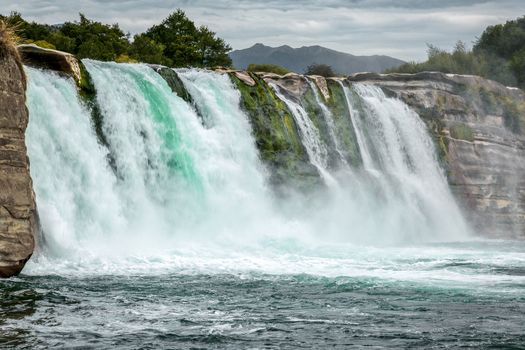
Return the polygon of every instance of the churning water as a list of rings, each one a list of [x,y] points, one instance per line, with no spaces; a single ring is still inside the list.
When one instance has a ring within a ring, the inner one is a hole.
[[[345,348],[350,346],[393,347],[518,347],[524,345],[523,318],[525,311],[525,247],[524,243],[479,240],[472,237],[451,195],[427,131],[419,116],[398,100],[386,97],[380,89],[367,85],[343,86],[363,163],[362,167],[345,169],[344,176],[327,164],[326,147],[301,104],[273,87],[292,112],[310,160],[329,185],[312,197],[275,198],[268,184],[269,171],[260,160],[248,117],[240,108],[240,95],[227,75],[199,70],[179,70],[178,74],[194,101],[190,104],[179,98],[156,72],[147,66],[105,63],[88,60],[84,62],[94,82],[101,116],[98,134],[92,123],[91,112],[78,97],[74,82],[53,73],[29,68],[28,107],[31,115],[26,137],[43,236],[40,247],[20,277],[0,282],[0,346],[35,348],[57,347],[128,348]],[[330,129],[330,113],[319,97],[315,84],[310,84]]]

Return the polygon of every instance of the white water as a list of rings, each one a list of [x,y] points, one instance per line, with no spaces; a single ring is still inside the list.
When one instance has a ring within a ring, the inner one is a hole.
[[[330,276],[389,275],[393,278],[428,278],[424,265],[413,270],[410,257],[428,254],[430,261],[439,262],[446,254],[469,260],[473,255],[461,248],[376,248],[390,244],[411,244],[461,238],[466,229],[446,185],[424,125],[414,113],[398,100],[386,98],[380,90],[365,86],[355,88],[365,108],[360,112],[351,108],[356,130],[372,153],[382,156],[377,159],[371,156],[365,170],[356,169],[347,183],[305,203],[279,202],[267,187],[267,174],[259,160],[248,118],[239,108],[239,95],[226,75],[198,70],[183,70],[178,73],[207,123],[203,124],[193,107],[174,94],[162,78],[146,66],[85,61],[97,89],[97,99],[103,115],[103,129],[110,151],[97,143],[88,112],[81,104],[72,81],[48,72],[29,69],[28,105],[31,117],[27,133],[28,150],[38,205],[48,249],[31,260],[25,271],[32,274],[157,273],[177,272],[184,273],[229,273],[255,271],[265,273],[310,273]],[[309,155],[319,168],[326,164],[326,155],[312,146]],[[300,105],[294,101],[296,118],[311,126],[311,121]],[[114,161],[116,172],[108,165],[108,152]],[[369,131],[367,123],[372,123],[376,128]],[[442,278],[455,278],[446,272]]]
[[[335,149],[339,156],[339,160],[344,166],[348,167],[349,165],[346,160],[343,153],[340,143],[337,137],[336,131],[336,127],[333,119],[333,115],[325,104],[322,100],[317,87],[316,83],[308,79],[309,85],[314,94],[315,100],[322,110],[324,119],[328,127],[328,131],[331,139],[334,144]]]
[[[33,180],[39,214],[48,248],[52,248],[55,254],[66,255],[85,243],[103,240],[107,232],[121,233],[124,222],[123,212],[120,199],[114,190],[116,179],[106,161],[107,151],[97,143],[97,139],[90,122],[89,112],[79,103],[74,82],[60,77],[56,73],[42,71],[26,67],[29,78],[27,94],[30,119],[26,134],[31,173]],[[82,237],[90,237],[87,242],[82,241]]]
[[[321,139],[319,131],[313,123],[305,110],[301,104],[284,95],[276,84],[270,83],[270,86],[274,89],[276,96],[286,104],[292,114],[295,121],[300,131],[301,139],[309,157],[310,161],[319,171],[326,182],[330,184],[334,182],[333,178],[328,171],[328,152],[325,145]]]
[[[356,140],[360,150],[361,158],[363,161],[363,165],[366,170],[371,171],[373,164],[371,153],[365,140],[364,129],[358,113],[354,106],[354,101],[352,97],[352,94],[348,87],[341,81],[337,83],[339,83],[344,92],[346,100],[347,105],[350,112],[350,116],[349,117],[352,123],[356,137]]]
[[[351,117],[357,119],[358,133],[366,139],[361,143],[365,149],[364,165],[366,170],[377,179],[388,207],[400,209],[411,215],[400,215],[392,217],[392,225],[401,225],[407,228],[405,234],[408,239],[420,237],[455,240],[467,237],[468,229],[450,192],[445,176],[439,166],[434,147],[425,125],[416,113],[398,99],[386,97],[380,88],[371,85],[354,84],[354,89],[364,103],[362,111],[350,110],[354,113]],[[399,222],[398,218],[409,222]],[[371,149],[376,156],[372,157]],[[348,96],[349,92],[346,88],[345,92]]]

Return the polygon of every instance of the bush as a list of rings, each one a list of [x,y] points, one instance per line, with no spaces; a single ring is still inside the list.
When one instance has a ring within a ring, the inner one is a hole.
[[[317,64],[313,64],[308,66],[305,72],[306,75],[317,75],[325,77],[331,77],[336,76],[336,73],[333,71],[331,66],[324,64]]]
[[[50,49],[56,49],[55,45],[52,44],[44,40],[39,40],[32,43],[40,47]]]
[[[453,51],[449,52],[438,48],[432,45],[428,45],[428,57],[427,61],[419,63],[412,62],[384,71],[387,73],[416,73],[424,71],[437,71],[445,73],[476,75],[497,81],[508,86],[516,86],[516,80],[508,62],[494,55],[481,52],[467,50],[463,42],[458,41]]]
[[[261,72],[274,73],[280,75],[284,75],[290,72],[289,70],[281,66],[273,64],[251,64],[247,66],[247,71],[252,72]]]

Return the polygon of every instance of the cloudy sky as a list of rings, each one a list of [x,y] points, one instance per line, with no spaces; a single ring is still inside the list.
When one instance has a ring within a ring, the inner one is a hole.
[[[385,54],[407,60],[423,60],[426,55],[426,42],[448,49],[459,39],[470,45],[486,26],[499,23],[525,15],[525,0],[262,0],[40,0],[1,0],[0,13],[7,14],[12,11],[18,11],[27,19],[52,24],[78,19],[78,13],[82,12],[89,18],[108,23],[119,23],[124,30],[136,34],[159,22],[176,8],[181,8],[198,24],[206,25],[229,43],[235,49],[242,49],[259,42],[272,46],[287,44],[294,47],[306,45],[319,45],[358,55]]]

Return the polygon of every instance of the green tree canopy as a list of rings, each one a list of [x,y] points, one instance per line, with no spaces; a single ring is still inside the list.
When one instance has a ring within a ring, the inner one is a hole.
[[[481,55],[492,55],[507,60],[510,69],[514,75],[520,87],[525,87],[525,16],[512,21],[508,21],[504,24],[490,26],[484,31],[474,47],[474,51]]]
[[[7,16],[0,16],[4,20],[17,28],[17,32],[24,43],[33,43],[42,47],[53,48],[74,54],[81,58],[89,58],[106,61],[136,61],[181,67],[186,66],[206,67],[215,66],[232,66],[228,53],[231,49],[228,44],[205,26],[197,27],[180,8],[167,17],[163,22],[148,29],[145,33],[137,34],[131,43],[129,36],[116,24],[110,25],[91,20],[79,13],[79,22],[67,22],[61,25],[54,26],[25,21],[20,13],[14,12]]]
[[[119,28],[118,24],[108,25],[98,22],[90,20],[81,13],[79,22],[66,22],[60,28],[60,32],[67,37],[74,39],[75,44],[74,53],[81,58],[90,58],[107,61],[111,60],[115,60],[117,56],[127,53],[129,48],[129,43],[128,36]]]
[[[160,25],[155,25],[147,30],[144,35],[155,42],[164,45],[164,56],[170,60],[174,66],[180,67],[185,66],[194,66],[198,67],[215,66],[231,66],[231,60],[227,54],[232,48],[221,39],[216,37],[214,32],[210,31],[207,27],[203,26],[197,28],[193,22],[189,19],[182,10],[179,9],[170,15]]]

